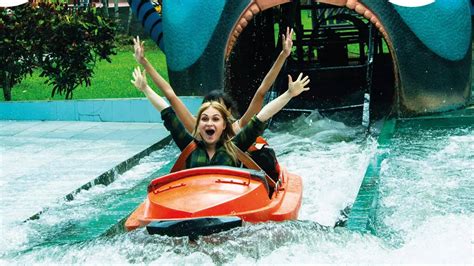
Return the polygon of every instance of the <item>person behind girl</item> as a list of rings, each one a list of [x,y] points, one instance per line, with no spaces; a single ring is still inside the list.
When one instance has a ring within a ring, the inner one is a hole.
[[[286,35],[282,33],[282,50],[272,67],[263,80],[252,99],[247,110],[241,118],[233,123],[233,128],[236,133],[249,122],[251,118],[261,110],[265,95],[274,82],[286,59],[291,53],[292,45],[293,29],[286,28]],[[162,93],[168,100],[186,129],[191,133],[196,123],[196,119],[187,108],[181,100],[175,93],[170,84],[157,72],[149,61],[144,57],[144,42],[140,42],[138,35],[134,40],[134,56],[137,62],[144,67],[146,71],[151,77],[156,86],[158,86]],[[235,107],[230,105],[222,99],[218,101],[233,112],[237,111]]]
[[[185,149],[187,145],[193,141],[197,142],[197,147],[186,160],[186,168],[214,165],[239,166],[240,164],[237,158],[236,149],[238,148],[244,151],[250,147],[258,136],[262,134],[265,128],[265,122],[278,112],[294,97],[305,91],[310,90],[305,86],[309,84],[309,78],[301,73],[295,81],[289,76],[288,90],[262,108],[257,114],[255,114],[236,136],[232,126],[232,118],[227,108],[220,103],[215,101],[206,102],[201,105],[197,115],[197,123],[195,123],[192,135],[184,128],[183,124],[177,116],[174,110],[170,107],[166,101],[149,87],[146,80],[146,69],[142,73],[139,67],[134,70],[132,84],[141,91],[142,91],[156,109],[161,112],[165,127],[169,130],[175,142],[181,150]]]

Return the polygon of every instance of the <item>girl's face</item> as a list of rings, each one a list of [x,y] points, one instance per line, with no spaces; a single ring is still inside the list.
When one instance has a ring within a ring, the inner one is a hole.
[[[199,118],[198,127],[198,131],[202,138],[205,143],[209,145],[215,145],[219,141],[226,126],[225,120],[221,113],[216,109],[211,106],[203,111]]]

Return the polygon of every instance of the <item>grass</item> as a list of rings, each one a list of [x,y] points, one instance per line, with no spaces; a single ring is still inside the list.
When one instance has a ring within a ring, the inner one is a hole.
[[[133,68],[138,65],[133,56],[133,48],[131,44],[130,45],[117,48],[117,55],[112,56],[112,64],[105,61],[98,62],[95,68],[90,87],[80,86],[73,91],[73,100],[82,99],[115,98],[124,98],[143,97],[143,94],[134,87],[130,82]],[[43,83],[47,80],[39,77],[39,71],[36,71],[33,75],[26,78],[12,89],[12,97],[13,101],[35,100],[64,100],[64,96],[57,94],[52,99],[51,95],[52,87]],[[164,53],[151,41],[146,41],[145,46],[146,57],[163,77],[168,80],[167,66]],[[152,84],[151,78],[148,79],[149,84]]]

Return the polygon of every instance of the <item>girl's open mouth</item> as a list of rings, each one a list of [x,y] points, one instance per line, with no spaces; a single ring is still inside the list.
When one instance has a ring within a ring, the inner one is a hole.
[[[215,130],[213,129],[209,129],[205,130],[205,132],[208,136],[212,136],[215,132]]]

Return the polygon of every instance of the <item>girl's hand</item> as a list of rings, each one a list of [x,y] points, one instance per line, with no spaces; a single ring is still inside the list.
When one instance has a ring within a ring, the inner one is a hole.
[[[133,72],[132,75],[134,79],[135,80],[131,80],[131,83],[138,89],[144,93],[148,86],[146,78],[146,70],[143,70],[143,72],[141,72],[139,67],[136,67]]]
[[[293,81],[291,76],[289,74],[288,76],[289,80],[288,87],[288,91],[291,97],[293,97],[297,96],[303,92],[303,91],[307,91],[311,88],[304,87],[309,84],[310,80],[308,76],[305,76],[303,79],[303,73],[300,73],[297,79],[298,80]]]
[[[282,53],[287,57],[291,54],[292,46],[293,46],[293,42],[292,40],[294,31],[288,27],[287,26],[286,33],[286,37],[285,34],[282,34]]]
[[[138,64],[144,65],[146,62],[146,60],[144,54],[144,41],[140,42],[139,36],[135,37],[137,38],[133,38],[134,46],[134,56]]]

